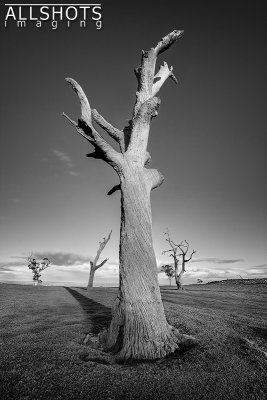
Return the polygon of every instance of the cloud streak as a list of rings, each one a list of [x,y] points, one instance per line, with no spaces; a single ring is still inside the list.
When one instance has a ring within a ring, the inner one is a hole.
[[[68,174],[72,176],[78,176],[78,173],[75,171],[74,166],[73,160],[71,158],[67,153],[57,149],[53,149],[51,150],[53,154],[58,160],[64,164],[67,169]]]
[[[8,272],[13,271],[17,271],[24,267],[25,266],[27,266],[27,262],[25,259],[25,262],[21,261],[15,262],[1,262],[0,265],[0,272],[3,271]]]
[[[193,259],[189,262],[192,263],[196,263],[205,262],[217,264],[230,264],[239,262],[243,262],[245,260],[241,258],[237,259],[227,259],[217,258],[213,258],[209,257],[211,258]]]
[[[54,265],[61,266],[68,266],[79,265],[87,263],[89,264],[91,260],[93,260],[94,257],[87,256],[83,256],[78,254],[73,253],[53,252],[36,252],[34,254],[36,258],[41,259],[45,257],[47,257]]]
[[[228,259],[216,258],[208,257],[210,258],[206,258],[192,259],[188,264],[188,266],[194,263],[210,263],[219,265],[232,264],[245,261],[243,260],[245,259]],[[173,267],[174,263],[173,262],[169,262],[161,261],[158,260],[157,267],[159,273],[163,271],[161,269],[163,265],[172,265]],[[202,270],[204,269],[202,268],[201,268]],[[180,266],[180,261],[179,264]]]

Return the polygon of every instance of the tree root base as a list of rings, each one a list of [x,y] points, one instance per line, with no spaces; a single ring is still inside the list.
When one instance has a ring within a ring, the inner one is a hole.
[[[162,356],[148,357],[149,358],[139,357],[127,357],[122,349],[117,353],[105,347],[106,340],[108,332],[105,330],[100,333],[96,336],[92,334],[88,333],[83,341],[83,344],[87,345],[94,349],[106,354],[108,356],[110,364],[130,364],[139,363],[156,362],[160,363],[172,358],[178,358],[187,351],[191,350],[193,348],[199,344],[198,340],[193,336],[185,334],[180,333],[176,328],[170,326],[171,331],[174,337],[174,345],[172,345],[172,349],[170,348],[162,351]]]

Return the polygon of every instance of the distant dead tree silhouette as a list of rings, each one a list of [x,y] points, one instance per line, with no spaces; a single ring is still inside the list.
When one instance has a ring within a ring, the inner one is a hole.
[[[73,78],[65,78],[77,95],[81,106],[81,115],[77,123],[64,113],[63,114],[74,126],[79,134],[94,147],[94,152],[86,155],[89,157],[103,160],[113,168],[117,174],[120,183],[108,192],[109,196],[119,189],[121,196],[121,219],[119,261],[119,291],[114,303],[111,323],[108,330],[99,337],[103,349],[112,352],[119,361],[163,358],[177,349],[180,343],[185,337],[176,329],[168,324],[165,315],[161,297],[157,274],[157,266],[152,237],[152,221],[150,195],[152,190],[160,186],[164,179],[161,173],[156,169],[147,168],[151,158],[147,148],[151,120],[158,115],[160,100],[157,95],[166,80],[170,78],[177,83],[172,69],[165,61],[155,74],[157,57],[169,48],[182,35],[183,31],[174,30],[160,40],[156,46],[146,51],[142,51],[141,60],[141,66],[135,69],[137,84],[136,98],[131,119],[122,130],[117,129],[104,119],[95,109],[91,109],[89,102],[81,86]],[[119,152],[107,142],[93,126],[93,122],[97,123],[113,139],[119,144]],[[118,73],[122,66],[122,62],[118,61]]]
[[[174,276],[174,269],[172,265],[163,265],[161,269],[165,273],[169,280],[170,284],[171,287],[171,281]]]
[[[29,262],[28,266],[30,270],[31,268],[33,275],[33,280],[35,285],[38,285],[42,283],[41,276],[41,272],[45,269],[51,266],[51,261],[47,258],[46,257],[41,260],[37,260],[34,258],[33,257],[32,253],[27,259],[28,263]]]
[[[178,290],[183,289],[182,278],[184,273],[186,272],[185,267],[186,263],[190,261],[192,257],[196,252],[195,250],[192,251],[190,256],[187,259],[186,257],[189,250],[189,245],[187,241],[185,240],[179,244],[175,244],[172,239],[171,239],[168,231],[164,232],[164,234],[166,236],[165,240],[169,243],[170,249],[163,251],[162,254],[170,253],[170,257],[172,257],[174,262],[174,275],[177,287]],[[181,256],[181,269],[180,273],[178,273],[178,269],[179,259]]]
[[[102,242],[99,242],[99,247],[96,255],[93,261],[90,261],[90,272],[88,284],[87,289],[89,289],[94,286],[93,285],[95,271],[101,267],[107,262],[108,258],[107,258],[99,264],[97,266],[97,263],[101,253],[104,249],[111,236],[112,231],[111,230],[107,238],[104,237]]]

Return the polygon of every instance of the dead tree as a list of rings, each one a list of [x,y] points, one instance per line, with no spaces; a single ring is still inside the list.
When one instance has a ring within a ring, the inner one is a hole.
[[[31,268],[33,275],[34,286],[35,285],[40,285],[42,282],[41,277],[41,273],[44,269],[48,268],[51,264],[51,261],[47,258],[46,257],[41,260],[37,260],[34,258],[33,257],[32,253],[27,259],[29,263],[28,266],[30,270]]]
[[[147,148],[151,119],[158,115],[160,99],[156,96],[168,77],[177,82],[172,69],[165,61],[155,74],[156,58],[169,48],[182,35],[182,31],[175,30],[162,38],[156,46],[146,51],[142,51],[141,66],[135,69],[135,73],[137,80],[137,92],[132,117],[127,126],[121,130],[117,129],[104,119],[96,110],[91,108],[87,98],[81,86],[72,78],[65,78],[79,97],[81,109],[81,115],[77,123],[64,113],[63,114],[75,127],[78,133],[94,147],[94,152],[86,156],[103,160],[111,166],[118,175],[120,183],[110,190],[109,195],[119,189],[121,196],[121,216],[119,264],[119,290],[113,306],[112,319],[108,330],[100,336],[100,341],[104,349],[115,354],[117,360],[142,359],[157,359],[163,357],[177,349],[181,334],[167,323],[162,303],[157,274],[157,266],[152,239],[152,222],[150,196],[151,191],[161,185],[164,179],[161,173],[156,169],[147,169],[150,158]],[[93,126],[93,122],[97,123],[112,138],[118,143],[120,151],[116,151]]]
[[[177,245],[172,241],[168,232],[168,231],[164,233],[166,237],[165,239],[168,243],[170,247],[171,248],[167,250],[162,252],[163,254],[170,253],[170,257],[172,257],[174,262],[174,275],[177,287],[178,290],[183,289],[182,278],[184,273],[186,272],[185,267],[186,263],[190,261],[192,257],[196,252],[194,249],[188,259],[186,257],[189,250],[189,245],[187,241],[186,240]],[[181,269],[179,273],[178,274],[178,269],[179,259],[181,256]]]
[[[99,242],[99,248],[97,252],[96,256],[93,261],[90,261],[90,273],[89,278],[88,285],[87,289],[89,289],[94,286],[93,285],[95,271],[101,267],[107,262],[108,258],[107,258],[99,264],[97,266],[97,263],[101,253],[105,247],[111,236],[112,231],[111,231],[106,239],[105,237],[104,237],[102,242]]]
[[[195,250],[192,251],[190,256],[187,259],[186,257],[189,250],[189,245],[187,241],[185,239],[185,241],[181,243],[178,246],[181,251],[182,252],[178,255],[182,257],[182,267],[180,272],[177,278],[175,276],[176,281],[177,289],[183,289],[183,285],[182,280],[183,274],[186,272],[185,267],[186,263],[190,261],[192,258],[193,254],[197,253],[196,252]]]

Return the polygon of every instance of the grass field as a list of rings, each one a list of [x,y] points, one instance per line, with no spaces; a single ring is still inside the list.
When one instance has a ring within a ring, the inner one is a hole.
[[[189,349],[182,349],[174,356],[156,362],[124,365],[114,364],[108,355],[94,348],[93,339],[98,332],[108,325],[111,317],[111,307],[117,288],[95,288],[88,292],[81,288],[47,287],[38,287],[7,284],[0,284],[0,359],[1,399],[108,399],[120,400],[127,399],[172,399],[187,400],[267,399],[267,284],[249,285],[188,285],[183,292],[168,288],[162,288],[162,296],[168,321],[185,333],[193,335],[198,339],[198,345]],[[86,344],[82,343],[89,333],[90,338]]]

